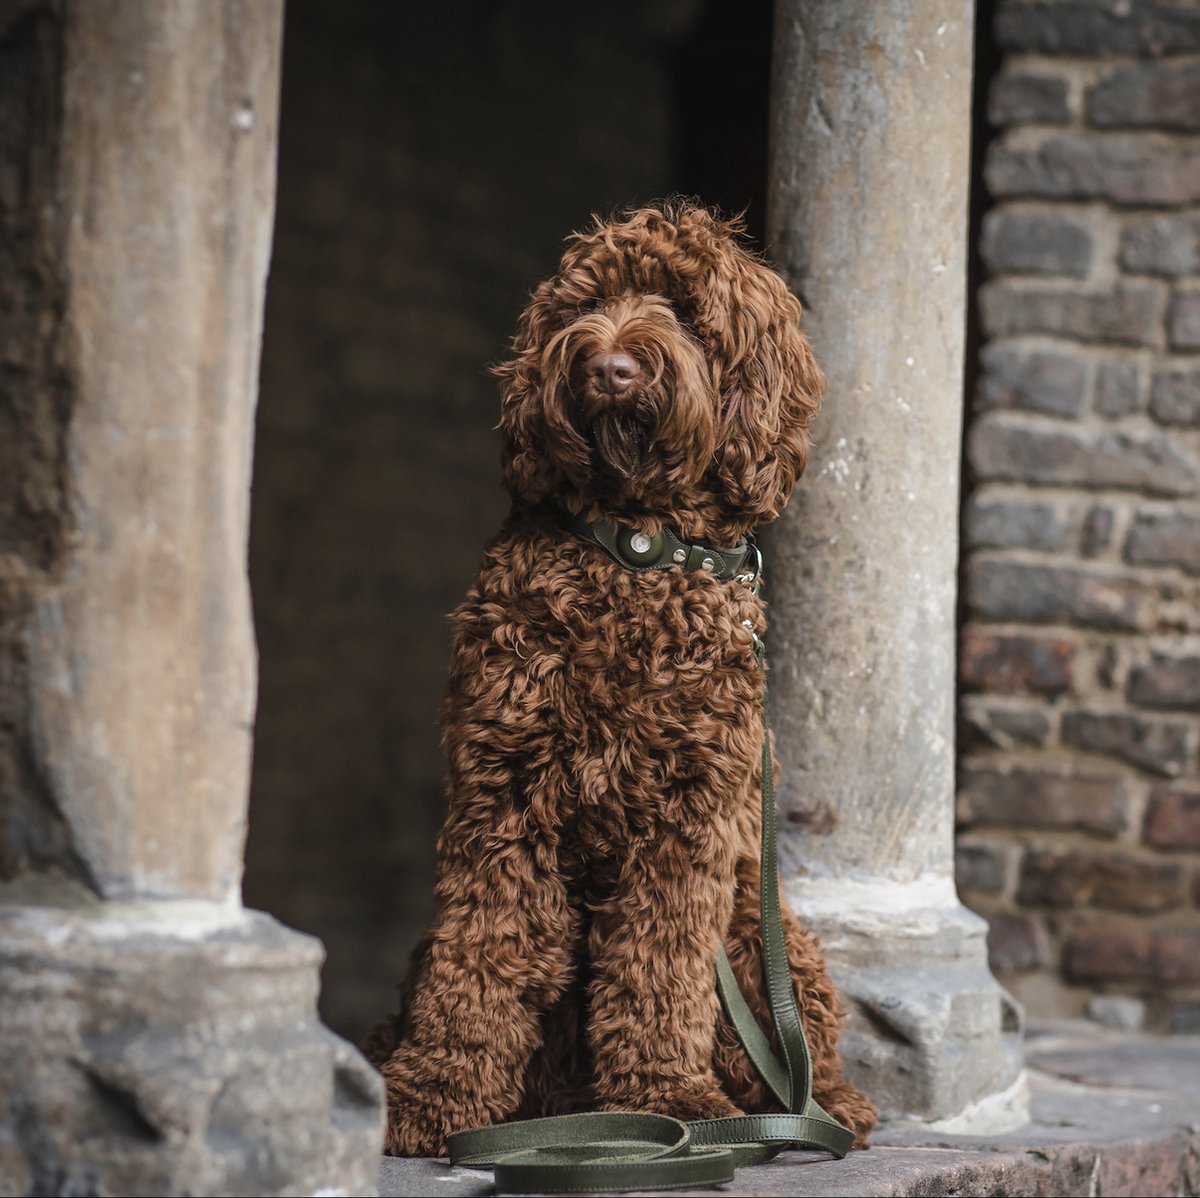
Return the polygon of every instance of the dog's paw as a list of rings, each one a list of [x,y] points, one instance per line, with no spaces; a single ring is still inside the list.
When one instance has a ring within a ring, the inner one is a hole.
[[[690,1122],[739,1116],[743,1113],[718,1086],[686,1085],[675,1085],[668,1087],[645,1086],[635,1098],[601,1103],[603,1110],[630,1110],[667,1115],[685,1122]]]
[[[867,1148],[870,1133],[879,1117],[876,1109],[869,1099],[848,1082],[842,1082],[829,1091],[818,1096],[822,1106],[832,1116],[855,1133],[854,1147]]]
[[[384,1149],[386,1155],[412,1157],[438,1157],[446,1155],[446,1135],[455,1130],[453,1113],[425,1098],[397,1092],[388,1084],[388,1110]]]
[[[435,1122],[415,1116],[409,1111],[397,1111],[389,1108],[388,1121],[384,1144],[384,1153],[391,1156],[410,1157],[443,1157],[447,1155],[446,1144],[446,1132]]]
[[[387,1123],[384,1145],[385,1155],[415,1157],[427,1156],[438,1157],[446,1155],[446,1138],[451,1132],[479,1124],[480,1120],[472,1118],[472,1114],[459,1109],[448,1094],[447,1087],[417,1082],[401,1064],[401,1054],[396,1054],[381,1066],[387,1097]]]
[[[743,1111],[736,1106],[720,1088],[688,1090],[675,1093],[670,1096],[668,1105],[663,1112],[686,1122],[742,1116]]]

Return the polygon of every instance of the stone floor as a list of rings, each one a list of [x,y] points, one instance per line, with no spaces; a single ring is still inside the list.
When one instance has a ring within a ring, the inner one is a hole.
[[[1026,1042],[1034,1122],[995,1138],[880,1131],[871,1150],[854,1153],[840,1163],[817,1153],[786,1152],[768,1164],[740,1170],[734,1184],[701,1193],[732,1195],[828,1196],[977,1195],[1189,1195],[1200,1195],[1200,1036],[1149,1037],[1111,1031],[1092,1024],[1070,1023],[1033,1027]],[[484,1195],[492,1192],[490,1172],[454,1168],[440,1161],[384,1158],[380,1179],[380,1195]]]

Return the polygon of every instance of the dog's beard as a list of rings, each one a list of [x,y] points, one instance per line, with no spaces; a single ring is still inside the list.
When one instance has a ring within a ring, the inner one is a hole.
[[[601,463],[621,478],[630,479],[641,473],[649,458],[657,431],[658,415],[655,405],[643,396],[634,403],[595,412],[588,422],[587,434]]]
[[[698,480],[711,460],[715,435],[716,396],[704,362],[702,347],[681,330],[666,300],[659,297],[628,297],[612,302],[604,311],[578,317],[552,337],[541,355],[542,391],[540,397],[546,449],[566,478],[585,491],[597,487],[610,496],[639,496],[659,484],[674,490]],[[586,362],[591,354],[618,348],[629,354],[640,366],[639,376],[624,393],[614,395],[587,377]]]

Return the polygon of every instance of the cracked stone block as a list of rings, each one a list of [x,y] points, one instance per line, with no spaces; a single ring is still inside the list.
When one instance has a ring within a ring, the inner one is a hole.
[[[167,1195],[220,1194],[371,1193],[383,1132],[383,1083],[363,1057],[321,1025],[315,1013],[321,946],[258,912],[229,913],[218,905],[144,901],[67,907],[0,906],[0,1140],[6,1193]]]
[[[1104,1026],[1123,1031],[1139,1031],[1144,1024],[1146,1015],[1145,1002],[1135,997],[1112,995],[1096,995],[1087,1002],[1086,1013],[1088,1018]]]

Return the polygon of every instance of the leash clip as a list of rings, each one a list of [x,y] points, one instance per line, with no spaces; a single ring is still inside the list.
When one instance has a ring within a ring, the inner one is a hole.
[[[742,625],[749,631],[752,639],[752,643],[757,659],[761,664],[765,651],[765,642],[754,629],[752,620],[742,620]]]

